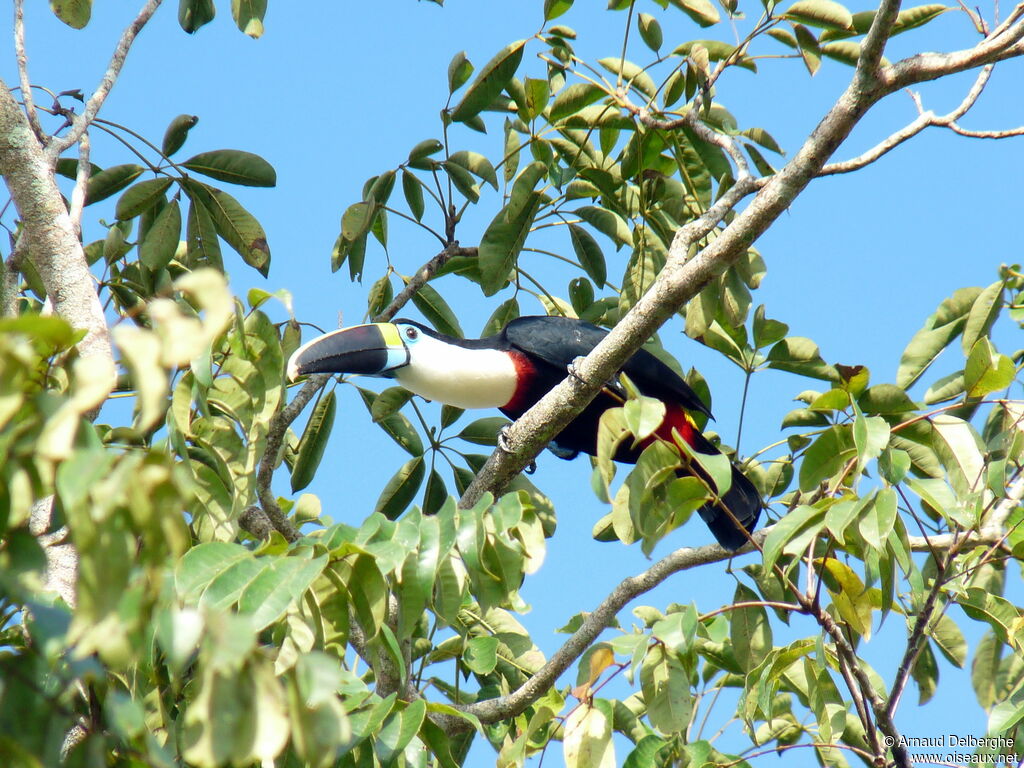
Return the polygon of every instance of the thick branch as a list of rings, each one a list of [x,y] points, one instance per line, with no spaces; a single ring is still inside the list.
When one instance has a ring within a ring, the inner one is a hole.
[[[4,83],[0,81],[0,168],[21,220],[26,251],[40,275],[56,313],[78,328],[86,330],[86,337],[77,345],[81,356],[99,354],[110,361],[110,377],[114,376],[113,358],[107,326],[82,247],[53,176],[51,167],[23,112]]]
[[[857,80],[851,84],[791,161],[765,183],[748,207],[706,247],[687,262],[690,246],[720,222],[757,184],[741,178],[705,215],[680,229],[673,241],[667,263],[645,295],[577,367],[579,378],[571,377],[559,384],[510,428],[506,436],[513,453],[496,450],[462,497],[461,506],[472,506],[486,490],[499,495],[511,478],[525,467],[554,436],[594,397],[599,389],[658,328],[715,276],[737,260],[792,202],[821,169],[870,106],[886,94],[876,83]]]
[[[125,29],[114,51],[107,69],[97,87],[86,103],[83,112],[75,117],[67,133],[63,136],[54,138],[47,150],[48,161],[53,164],[60,155],[79,140],[95,118],[116,81],[120,73],[129,51],[137,35],[150,19],[163,0],[148,0],[133,22]]]

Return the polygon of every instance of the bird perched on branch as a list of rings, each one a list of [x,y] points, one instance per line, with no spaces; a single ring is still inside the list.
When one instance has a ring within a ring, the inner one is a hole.
[[[571,372],[574,360],[589,353],[608,332],[578,319],[549,316],[526,316],[510,321],[498,334],[480,339],[454,339],[410,320],[360,325],[328,333],[301,346],[288,361],[288,378],[317,373],[345,373],[389,377],[414,394],[460,408],[497,408],[508,417],[516,420]],[[664,363],[645,350],[638,350],[621,369],[641,394],[659,399],[666,405],[665,417],[653,436],[635,446],[625,440],[614,455],[614,460],[634,464],[645,446],[658,437],[672,442],[673,430],[696,454],[715,455],[721,452],[700,432],[690,413],[712,414],[689,385]],[[729,489],[698,511],[722,546],[733,551],[744,544],[757,522],[763,502],[752,484],[733,464]],[[560,457],[571,458],[581,452],[596,456],[599,421],[605,410],[622,405],[626,395],[615,380],[606,385],[580,414],[552,440],[551,449]],[[680,472],[701,477],[714,489],[712,481],[696,462]]]

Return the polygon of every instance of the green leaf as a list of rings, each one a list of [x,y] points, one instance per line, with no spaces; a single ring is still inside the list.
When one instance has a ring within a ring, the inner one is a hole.
[[[981,337],[987,336],[1000,312],[1004,302],[1004,285],[1002,281],[998,281],[985,288],[977,297],[971,306],[963,332],[962,341],[962,348],[965,355],[969,355]]]
[[[638,14],[638,28],[642,39],[649,48],[656,53],[661,47],[663,43],[663,34],[660,25],[656,19],[649,14],[643,13]]]
[[[858,528],[867,545],[878,551],[882,551],[887,540],[894,527],[897,513],[897,500],[895,491],[890,488],[882,488],[872,498],[871,502],[863,510],[859,521]]]
[[[613,240],[618,246],[625,245],[631,245],[633,241],[632,233],[627,222],[617,213],[599,206],[584,206],[572,212],[583,220]]]
[[[591,702],[584,702],[570,713],[565,722],[563,742],[563,757],[565,768],[614,768],[617,764],[615,756],[615,747],[612,739],[613,721],[611,708],[607,702],[598,700]]]
[[[730,629],[730,641],[735,658],[745,672],[755,668],[767,657],[773,646],[772,631],[767,612],[762,605],[735,609],[731,612]],[[760,596],[741,582],[736,588],[733,603],[756,602],[761,600]]]
[[[425,474],[425,464],[422,456],[417,456],[404,464],[386,484],[376,504],[375,511],[392,520],[397,518],[412,502],[419,490]]]
[[[858,456],[858,468],[862,471],[868,462],[878,457],[888,444],[890,433],[889,424],[881,416],[870,416],[865,418],[858,410],[853,428],[853,437]]]
[[[520,308],[517,300],[514,296],[503,302],[495,310],[485,324],[481,334],[483,338],[497,333],[503,329],[508,323],[520,316]]]
[[[498,638],[493,636],[474,637],[467,641],[463,653],[462,660],[470,670],[477,674],[489,674],[494,671],[497,664],[497,653],[499,642]]]
[[[893,30],[893,35],[924,25],[952,8],[941,4],[928,4],[902,9],[898,15]]]
[[[941,352],[963,329],[968,315],[981,292],[980,288],[964,288],[958,290],[949,298],[942,302],[936,312],[926,320],[923,328],[916,333],[902,354],[895,384],[904,389],[909,388],[935,360]]]
[[[521,62],[526,40],[521,40],[508,45],[488,62],[476,77],[459,103],[450,114],[453,121],[465,122],[477,115],[494,101],[510,82]]]
[[[689,679],[685,669],[677,656],[660,645],[655,645],[648,653],[642,664],[640,672],[641,687],[652,727],[667,735],[682,732],[689,725],[693,708],[693,703]]]
[[[956,622],[949,615],[942,613],[928,630],[928,634],[945,657],[954,665],[959,668],[963,668],[967,661],[968,648],[964,636]]]
[[[545,21],[550,21],[564,14],[573,4],[573,0],[544,0],[544,17]]]
[[[173,119],[166,130],[163,138],[161,150],[164,156],[169,157],[179,150],[183,145],[187,137],[189,132],[198,122],[198,116],[192,115],[182,114]]]
[[[694,21],[702,27],[708,27],[720,21],[720,16],[718,12],[708,0],[667,0],[670,4],[680,9]]]
[[[823,481],[836,475],[855,454],[856,449],[852,443],[850,426],[832,426],[820,435],[806,451],[800,467],[799,482],[802,491],[812,491]]]
[[[300,440],[297,455],[291,471],[291,489],[294,493],[307,487],[312,480],[320,464],[335,421],[336,405],[335,391],[333,389],[320,399],[309,418]]]
[[[264,30],[263,21],[267,6],[267,0],[232,0],[231,7],[233,17],[239,30],[253,38],[258,38],[262,36]]]
[[[657,92],[657,87],[650,75],[639,66],[618,56],[599,59],[598,63],[611,73],[621,77],[628,86],[632,86],[649,99],[653,99]]]
[[[1019,611],[1014,605],[1005,599],[980,587],[967,587],[966,594],[956,598],[958,603],[966,614],[973,619],[988,623],[1001,641],[1008,644],[1019,622]]]
[[[157,200],[162,198],[172,181],[169,177],[159,177],[159,178],[143,181],[131,187],[119,198],[115,211],[116,217],[121,220],[131,219],[152,207]]]
[[[425,210],[424,194],[420,180],[414,174],[403,168],[402,175],[402,184],[404,196],[411,212],[417,221],[421,221]]]
[[[781,16],[785,19],[817,27],[829,29],[853,30],[853,18],[848,9],[833,0],[798,0]]]
[[[584,270],[599,288],[603,287],[607,278],[605,258],[597,242],[587,230],[575,224],[569,224],[569,230],[572,247]]]
[[[180,208],[177,200],[171,200],[160,212],[156,217],[152,225],[146,233],[145,238],[140,247],[140,261],[152,270],[156,271],[165,268],[174,256],[178,246],[181,230],[181,219]]]
[[[960,500],[968,500],[975,492],[984,488],[984,466],[983,445],[977,433],[969,422],[944,413],[930,418],[933,432],[933,446],[948,474],[948,479]]]
[[[1000,703],[994,707],[989,715],[987,733],[995,735],[1010,732],[1024,717],[1024,689],[1018,688],[1007,700]]]
[[[56,17],[72,28],[81,29],[87,25],[91,18],[92,0],[50,0],[50,7]]]
[[[441,151],[444,145],[438,139],[431,138],[422,141],[415,145],[409,154],[408,161],[409,165],[416,168],[430,168],[430,164],[424,164],[424,162],[429,156]]]
[[[817,39],[806,27],[800,24],[794,24],[794,32],[800,54],[809,72],[812,76],[816,74],[820,66],[822,52]]]
[[[180,164],[190,170],[224,182],[246,186],[263,187],[272,187],[276,185],[276,172],[268,162],[256,154],[239,150],[225,149],[199,153]]]
[[[199,199],[190,199],[186,231],[187,254],[192,265],[207,265],[223,272],[223,265],[219,241],[215,226],[211,214]]]
[[[107,168],[89,177],[86,188],[85,201],[86,205],[101,201],[122,190],[138,178],[145,171],[141,166],[134,164],[123,164]]]
[[[980,336],[971,350],[963,374],[963,387],[969,397],[980,398],[999,390],[1009,387],[1016,375],[1016,368],[1010,357],[997,353],[987,336]]]
[[[426,283],[412,296],[413,303],[434,326],[439,332],[461,339],[464,335],[456,316],[448,304],[433,287]]]
[[[385,390],[376,397],[370,408],[370,413],[374,422],[379,422],[390,417],[401,409],[412,397],[414,394],[399,385]]]
[[[294,602],[300,599],[313,582],[322,572],[329,558],[326,554],[318,558],[307,560],[297,557],[286,557],[276,558],[251,581],[239,597],[239,613],[251,615],[255,629],[260,630],[277,621]]]
[[[766,356],[769,362],[768,367],[775,369],[782,370],[818,379],[838,381],[839,377],[834,367],[825,363],[821,357],[818,346],[811,340],[803,337],[787,337],[773,346]]]
[[[483,234],[478,251],[478,259],[481,276],[481,285],[486,296],[492,295],[502,288],[507,281],[525,242],[541,203],[541,195],[532,191],[524,204],[517,205],[515,199],[497,213]]]
[[[210,213],[218,235],[222,238],[242,257],[246,264],[255,268],[264,276],[268,274],[270,263],[270,251],[263,228],[259,223],[235,198],[223,191],[192,180],[186,180],[185,185],[190,196],[199,199]]]
[[[467,57],[465,51],[460,51],[454,55],[448,67],[447,73],[448,79],[449,93],[453,93],[460,88],[467,82],[473,71],[474,67]]]
[[[476,420],[469,424],[459,433],[458,437],[471,443],[488,446],[495,446],[497,442],[497,436],[500,429],[510,423],[505,417],[485,417]]]
[[[764,542],[764,552],[763,567],[767,571],[773,567],[787,544],[798,537],[819,531],[824,526],[824,512],[816,506],[801,505],[782,517],[770,530]]]
[[[623,414],[628,429],[638,441],[644,440],[654,433],[661,425],[666,413],[666,408],[663,402],[654,398],[642,396],[628,400],[623,407]]]
[[[544,79],[532,78],[526,78],[524,84],[526,102],[526,106],[531,120],[535,118],[541,114],[546,106],[550,98],[550,86],[548,81]]]
[[[190,35],[203,26],[213,20],[216,12],[213,0],[179,0],[178,19],[180,27]]]
[[[575,114],[585,107],[595,103],[608,94],[598,86],[588,83],[576,83],[566,87],[556,95],[551,105],[548,116],[551,123],[556,123],[571,115]]]

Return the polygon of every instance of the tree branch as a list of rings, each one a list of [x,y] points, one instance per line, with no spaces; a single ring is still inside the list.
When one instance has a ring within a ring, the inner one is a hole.
[[[715,544],[695,548],[685,547],[672,552],[644,571],[621,582],[584,620],[581,626],[555,653],[547,663],[514,692],[505,696],[458,707],[462,711],[478,718],[485,724],[517,716],[547,691],[564,671],[568,669],[612,622],[619,611],[637,597],[653,589],[672,575],[699,566],[724,560],[754,551],[754,546],[749,543],[735,553],[730,552]],[[762,543],[767,533],[767,528],[754,534],[755,541]],[[465,727],[465,722],[455,720]]]
[[[51,167],[23,112],[13,98],[5,83],[0,79],[0,148],[0,170],[20,216],[26,253],[39,273],[56,313],[70,322],[73,327],[86,330],[86,336],[77,346],[82,357],[97,354],[109,360],[111,382],[114,378],[113,357],[107,325],[82,246],[54,179]]]
[[[124,30],[111,58],[108,68],[96,89],[86,103],[83,112],[75,117],[68,131],[64,136],[54,137],[47,149],[47,160],[52,166],[61,154],[78,141],[95,118],[116,81],[120,73],[129,51],[137,35],[147,23],[163,0],[148,0],[133,22]]]
[[[34,101],[27,65],[27,57],[25,46],[23,0],[14,0],[14,40],[22,99],[29,124],[38,140],[42,142],[46,136],[39,120]]]
[[[71,195],[69,215],[77,236],[81,238],[81,221],[84,209],[87,186],[91,171],[90,160],[90,152],[91,148],[88,131],[82,133],[79,143],[79,154],[75,185]]]
[[[920,114],[914,121],[857,157],[846,161],[826,165],[818,176],[824,176],[854,171],[863,168],[930,126],[948,127],[955,132],[979,138],[1003,138],[1023,133],[1024,129],[1011,129],[1007,131],[989,132],[981,132],[967,131],[959,127],[956,122],[974,106],[989,80],[994,65],[989,64],[982,68],[972,87],[959,106],[945,115],[939,116],[930,110],[924,110],[919,97],[915,92],[909,92]]]

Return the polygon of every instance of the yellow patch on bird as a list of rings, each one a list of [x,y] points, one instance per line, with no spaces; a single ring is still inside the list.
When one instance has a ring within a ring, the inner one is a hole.
[[[397,326],[391,323],[380,323],[375,325],[380,332],[387,348],[401,348],[404,346]]]

